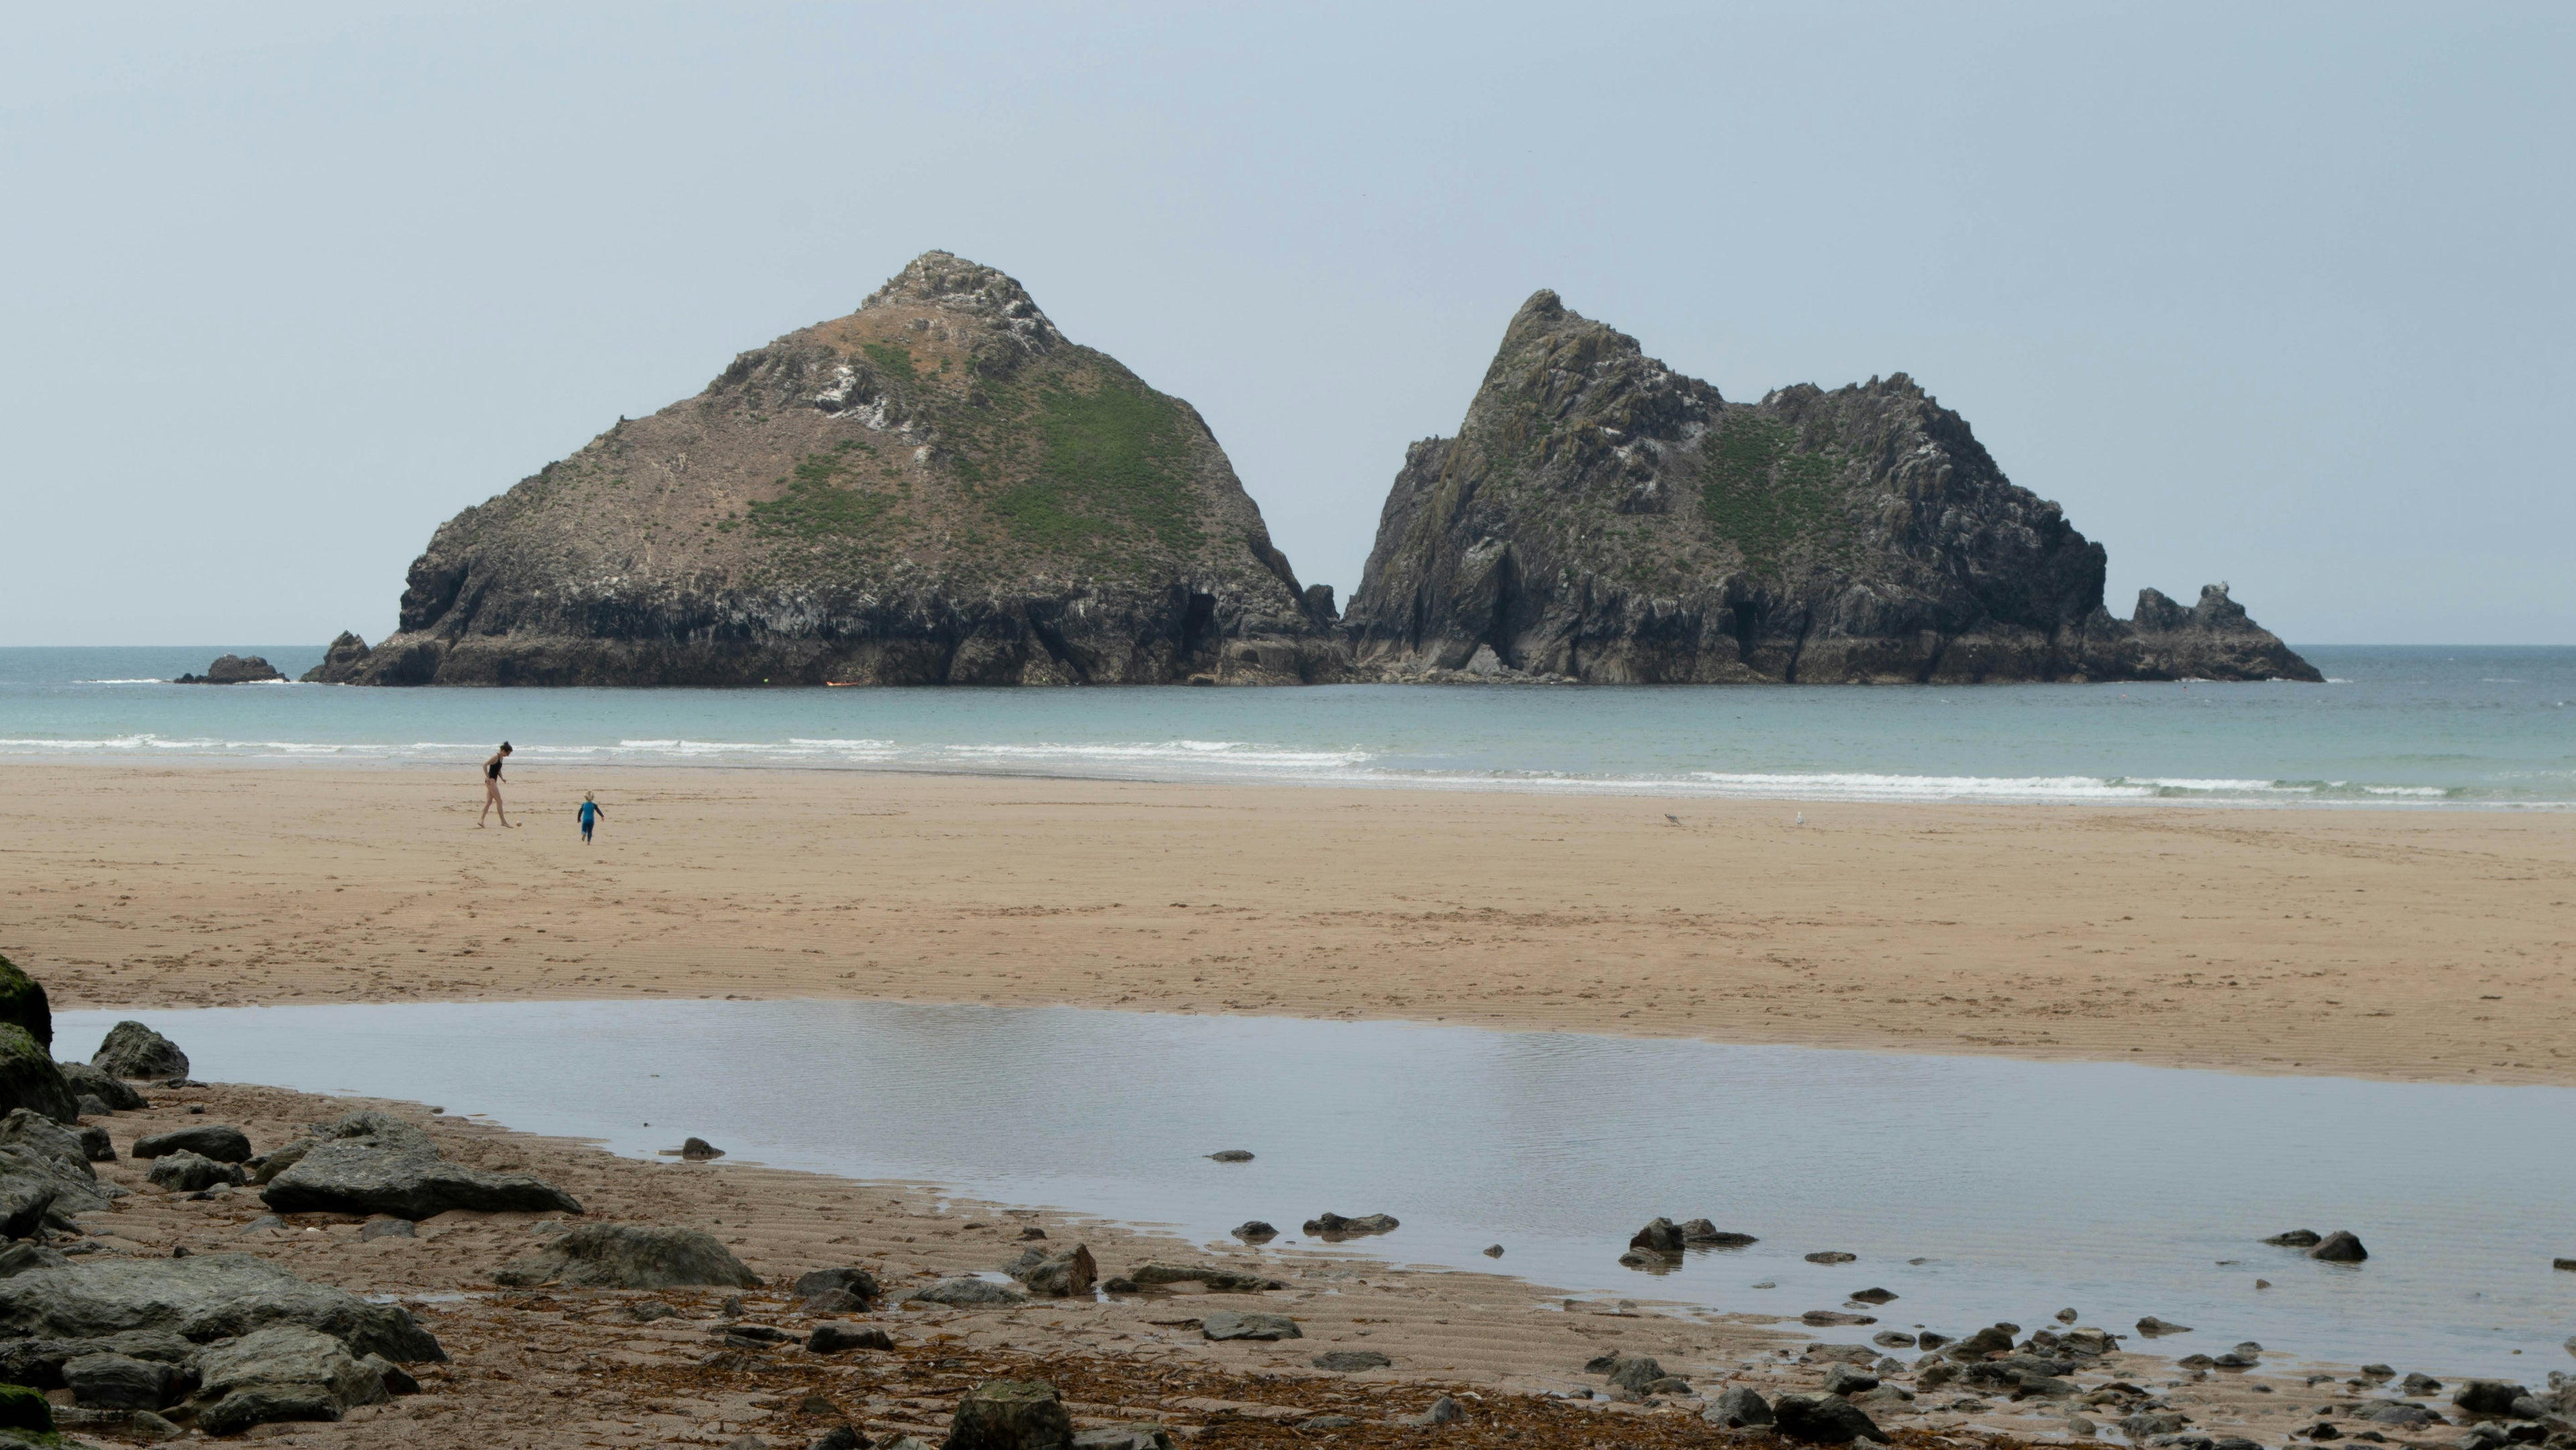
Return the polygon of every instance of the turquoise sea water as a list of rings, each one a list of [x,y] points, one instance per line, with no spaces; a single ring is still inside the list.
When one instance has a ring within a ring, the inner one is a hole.
[[[1946,687],[1341,687],[1262,689],[1085,689],[469,690],[165,684],[226,650],[262,654],[291,675],[319,660],[320,646],[0,648],[0,759],[443,765],[470,764],[507,737],[527,762],[598,767],[675,764],[1072,775],[1112,778],[1830,799],[1883,799],[2561,808],[2576,804],[2576,647],[2318,647],[2305,651],[2333,683]]]

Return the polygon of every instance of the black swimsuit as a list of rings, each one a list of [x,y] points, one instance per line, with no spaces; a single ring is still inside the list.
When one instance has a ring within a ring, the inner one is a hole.
[[[497,759],[486,763],[485,772],[488,780],[497,780],[500,775],[503,762]]]

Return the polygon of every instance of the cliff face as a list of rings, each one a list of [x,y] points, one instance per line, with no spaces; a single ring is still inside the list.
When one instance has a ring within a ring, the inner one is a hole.
[[[1016,281],[991,269],[938,252],[924,254],[854,312],[741,355],[697,396],[610,429],[578,452],[443,524],[410,569],[397,633],[372,648],[346,635],[309,679],[372,684],[1147,683],[1277,683],[1339,678],[1346,660],[1326,600],[1302,591],[1207,426],[1187,403],[1157,392],[1109,356],[1065,341]]]
[[[1635,340],[1571,312],[1542,290],[1514,318],[1456,437],[1413,444],[1391,490],[1362,582],[1344,618],[1362,668],[1391,679],[1462,668],[1566,676],[1589,682],[1878,682],[2322,678],[2214,585],[2188,610],[2150,589],[2125,623],[2103,609],[2104,551],[2068,525],[2058,507],[2009,482],[1963,421],[1902,375],[1827,392],[1805,384],[1741,405],[1643,355]]]

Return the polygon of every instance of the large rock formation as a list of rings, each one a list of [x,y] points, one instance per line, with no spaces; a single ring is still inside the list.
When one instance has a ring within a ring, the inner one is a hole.
[[[1964,422],[1902,374],[1828,392],[1802,384],[1741,405],[1643,355],[1635,339],[1573,313],[1543,290],[1517,313],[1456,437],[1413,444],[1385,506],[1376,543],[1345,619],[1362,667],[1395,679],[1452,671],[1560,675],[1597,683],[1784,681],[1867,682],[2321,678],[2215,585],[2188,609],[2149,589],[2127,623],[2103,609],[2104,551],[2068,525],[2058,507],[2009,482]]]
[[[849,314],[740,355],[698,396],[613,428],[573,455],[443,524],[410,569],[397,632],[371,649],[345,635],[310,679],[381,684],[1141,683],[1306,681],[1339,677],[1345,660],[1325,598],[1302,591],[1202,418],[1104,354],[1065,341],[1017,282],[995,270],[931,251]]]

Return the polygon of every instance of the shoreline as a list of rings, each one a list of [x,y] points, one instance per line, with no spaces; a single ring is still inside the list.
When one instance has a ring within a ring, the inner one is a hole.
[[[472,784],[414,770],[132,768],[0,766],[0,950],[51,984],[59,1007],[716,997],[860,999],[1352,1019],[2408,1081],[2576,1084],[2576,996],[2562,989],[2576,937],[2576,819],[2549,812],[2070,810],[2058,806],[1786,804],[735,769],[524,771],[511,788],[531,827],[475,830]],[[592,788],[610,811],[586,853],[568,812]]]

